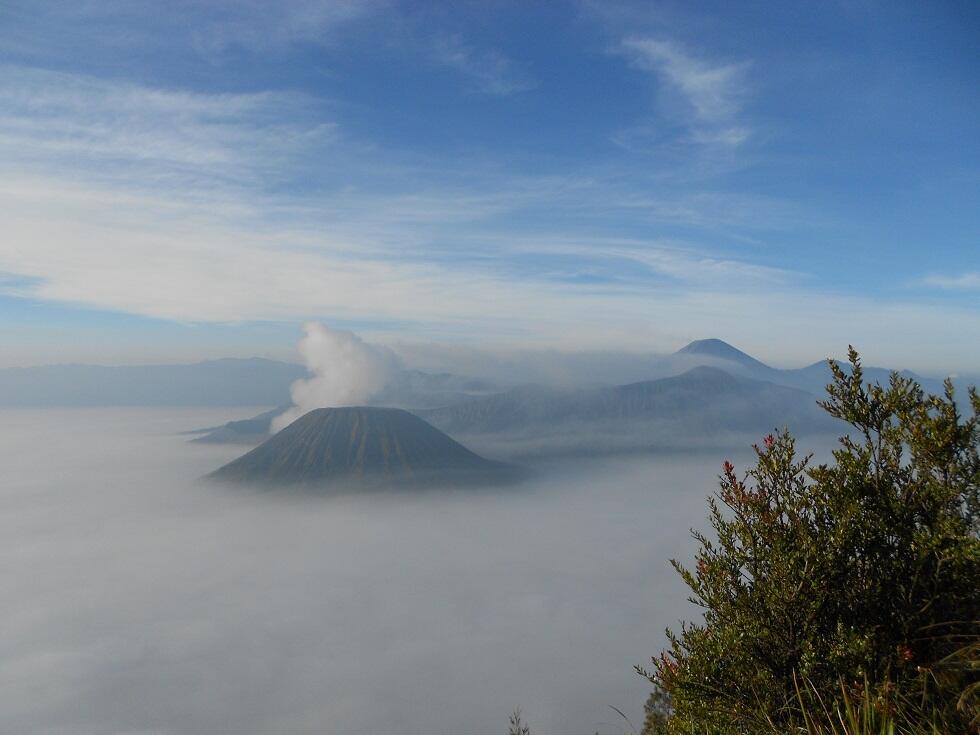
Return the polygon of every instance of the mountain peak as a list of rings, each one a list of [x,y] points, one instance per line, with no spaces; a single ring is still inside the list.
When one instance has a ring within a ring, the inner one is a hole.
[[[414,414],[401,409],[358,406],[316,409],[304,415],[256,448],[211,474],[215,479],[272,485],[300,485],[342,488],[345,482],[371,486],[452,484],[499,478],[513,469],[479,456]]]
[[[724,341],[716,338],[694,340],[674,354],[685,355],[702,355],[734,362],[747,367],[768,369],[768,366]]]

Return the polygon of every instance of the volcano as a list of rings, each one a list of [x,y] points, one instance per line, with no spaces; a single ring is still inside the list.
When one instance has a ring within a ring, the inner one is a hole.
[[[712,338],[693,341],[677,351],[676,355],[690,355],[714,358],[729,361],[753,370],[767,372],[772,371],[772,368],[756,359],[746,353],[719,339]]]
[[[374,487],[413,486],[418,487],[498,483],[516,478],[516,468],[481,457],[417,416],[402,409],[367,407],[318,408],[304,415],[259,446],[209,475],[212,479],[270,486],[291,485],[341,489],[351,485]]]

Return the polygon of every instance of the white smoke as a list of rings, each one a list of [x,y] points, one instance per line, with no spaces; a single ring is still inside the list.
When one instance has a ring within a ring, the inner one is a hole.
[[[306,366],[314,376],[296,381],[290,388],[293,406],[273,420],[272,431],[277,432],[311,410],[323,407],[346,406],[362,404],[381,391],[400,367],[399,359],[386,347],[367,343],[350,331],[333,329],[317,322],[309,322],[304,325],[305,334],[297,346]]]

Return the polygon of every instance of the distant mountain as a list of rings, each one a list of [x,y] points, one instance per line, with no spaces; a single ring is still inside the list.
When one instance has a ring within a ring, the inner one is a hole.
[[[703,356],[733,362],[749,369],[767,371],[772,370],[772,368],[720,339],[712,338],[693,341],[679,350],[674,354],[689,356]]]
[[[0,407],[160,406],[210,406],[214,407],[288,404],[290,384],[308,373],[299,365],[258,358],[245,359],[222,359],[191,364],[126,366],[66,365],[0,369]]]
[[[148,406],[195,407],[277,406],[289,403],[291,383],[309,375],[302,365],[258,358],[213,360],[191,364],[117,366],[79,365],[75,364],[17,368],[0,368],[0,408],[16,407]],[[671,355],[650,355],[632,360],[626,370],[609,355],[594,354],[572,360],[576,367],[567,374],[551,370],[561,384],[586,385],[626,381],[636,377],[660,378],[675,376],[697,366],[716,367],[734,375],[805,390],[820,396],[830,379],[830,369],[824,361],[799,369],[784,370],[772,368],[720,339],[697,340]],[[371,399],[369,405],[421,409],[434,409],[463,403],[475,398],[489,398],[503,389],[490,381],[457,374],[403,370],[397,373],[382,392]],[[259,424],[270,420],[265,416],[257,416],[255,426],[229,426],[210,437],[201,435],[201,441],[260,441]],[[865,367],[866,380],[886,383],[891,371],[874,367]],[[942,382],[903,373],[918,380],[926,391],[941,392]],[[963,377],[956,382],[965,396],[965,385],[975,382]]]
[[[515,477],[514,468],[480,457],[422,419],[404,410],[372,407],[319,408],[304,415],[261,445],[211,474],[213,479],[265,485],[304,485],[330,489],[346,488],[350,485],[427,487],[431,485],[464,484],[507,480]]]
[[[832,382],[832,372],[828,362],[824,360],[812,364],[803,368],[776,371],[777,375],[775,379],[788,385],[796,386],[822,396],[827,385]],[[864,383],[876,383],[887,386],[893,371],[889,369],[871,366],[863,366]],[[942,382],[934,379],[924,378],[910,371],[904,370],[898,370],[899,375],[916,380],[927,392],[942,393]],[[838,360],[834,362],[849,373],[850,366]]]
[[[722,440],[729,434],[755,433],[760,436],[778,427],[788,426],[798,433],[832,430],[834,423],[817,407],[815,397],[803,391],[732,375],[714,367],[698,367],[678,376],[609,387],[581,389],[559,389],[529,385],[490,395],[470,397],[444,407],[415,410],[416,414],[445,432],[474,439],[481,446],[488,445],[479,439],[491,436],[514,445],[503,450],[509,455],[546,454],[575,447],[588,449],[589,453],[613,453],[626,446],[632,449],[686,445]],[[268,438],[269,424],[281,408],[246,421],[230,422],[194,440],[199,442],[258,443]]]
[[[274,418],[289,409],[290,405],[281,406],[248,419],[230,421],[220,426],[204,428],[185,432],[187,434],[195,434],[200,435],[190,441],[196,443],[221,444],[235,444],[256,445],[268,438],[271,428],[271,423]]]
[[[674,353],[674,357],[703,358],[705,363],[739,375],[807,391],[817,396],[824,396],[826,385],[832,382],[832,373],[827,361],[822,360],[805,367],[796,369],[780,369],[771,367],[719,339],[706,339],[692,342]],[[892,370],[873,366],[864,366],[864,382],[888,384]],[[941,381],[922,377],[903,369],[899,374],[914,379],[928,392],[942,392]],[[843,362],[835,361],[843,367],[849,369]]]
[[[560,390],[529,386],[443,408],[418,412],[425,418],[444,430],[465,435],[537,430],[554,432],[571,427],[584,431],[593,430],[628,432],[637,425],[654,422],[680,436],[702,436],[711,432],[752,431],[763,432],[787,425],[800,431],[823,430],[832,425],[816,405],[814,397],[806,392],[769,383],[735,376],[713,367],[698,367],[677,376],[613,387],[582,390]]]

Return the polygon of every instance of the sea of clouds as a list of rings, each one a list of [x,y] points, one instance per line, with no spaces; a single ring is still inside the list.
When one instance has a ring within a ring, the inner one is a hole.
[[[620,708],[638,725],[648,685],[631,669],[661,650],[664,628],[696,614],[668,560],[690,558],[694,548],[687,529],[704,524],[706,494],[712,491],[722,456],[678,456],[540,467],[537,479],[516,490],[327,498],[284,496],[200,483],[197,478],[235,456],[239,448],[188,444],[177,432],[255,413],[206,410],[81,409],[4,411],[0,442],[0,565],[2,569],[0,632],[0,718],[5,733],[122,733],[187,734],[489,735],[504,732],[510,709],[521,705],[535,735],[620,733],[624,724],[610,706]]]

